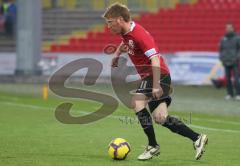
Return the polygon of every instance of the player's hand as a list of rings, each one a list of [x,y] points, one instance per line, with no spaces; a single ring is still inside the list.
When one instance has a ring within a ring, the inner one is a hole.
[[[126,44],[122,44],[124,45],[121,45],[120,50],[120,52],[125,53],[129,50],[129,48]]]
[[[119,57],[117,56],[118,57],[114,57],[112,60],[111,66],[114,67],[118,67],[118,63]]]
[[[156,85],[158,86],[154,86],[152,90],[152,94],[153,98],[157,99],[161,99],[159,98],[163,95],[163,91],[160,85]]]

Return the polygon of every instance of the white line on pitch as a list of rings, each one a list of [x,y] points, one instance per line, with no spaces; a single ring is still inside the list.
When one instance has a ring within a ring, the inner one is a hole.
[[[15,103],[7,102],[0,101],[0,103],[10,106],[29,108],[33,109],[46,110],[52,110],[50,109],[54,110],[55,108],[48,107],[38,106],[26,104]],[[191,124],[188,126],[192,127],[206,130],[215,131],[227,132],[232,133],[240,133],[240,131],[236,130],[225,129],[213,128],[212,128],[196,125]],[[124,116],[120,116],[110,115],[109,117],[116,119],[124,118]],[[83,111],[77,111],[83,114],[89,114],[89,112]]]
[[[223,129],[211,128],[197,125],[191,125],[193,124],[189,125],[188,126],[200,129],[208,130],[213,131],[227,132],[232,133],[240,133],[240,131],[237,130]]]

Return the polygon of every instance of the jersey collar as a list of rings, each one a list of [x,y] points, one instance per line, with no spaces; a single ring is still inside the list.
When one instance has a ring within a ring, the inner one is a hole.
[[[125,35],[129,33],[130,32],[132,32],[136,25],[134,21],[132,21],[131,20],[130,25],[131,23],[130,30],[123,35]]]

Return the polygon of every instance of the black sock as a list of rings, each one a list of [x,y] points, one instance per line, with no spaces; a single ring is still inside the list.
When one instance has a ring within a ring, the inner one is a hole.
[[[165,123],[161,126],[163,126],[169,129],[173,132],[188,138],[195,142],[198,138],[199,134],[195,132],[184,124],[183,122],[178,119],[174,117],[168,116]]]
[[[148,138],[149,144],[151,146],[156,147],[154,146],[158,145],[155,137],[155,134],[153,126],[152,119],[149,113],[145,107],[144,109],[139,112],[136,113],[136,114],[138,117],[138,119],[144,131]]]

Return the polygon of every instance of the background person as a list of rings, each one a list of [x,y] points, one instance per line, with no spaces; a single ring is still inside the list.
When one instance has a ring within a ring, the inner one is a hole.
[[[220,47],[219,52],[220,59],[223,65],[225,70],[225,74],[227,82],[227,94],[225,97],[226,100],[228,100],[234,97],[234,95],[236,100],[240,100],[240,90],[239,75],[238,64],[239,66],[240,46],[240,37],[235,33],[235,29],[232,23],[227,23],[226,26],[226,32],[220,42]],[[235,84],[234,85],[231,79],[231,75],[233,75]],[[235,88],[235,93],[234,90],[234,86]],[[236,97],[235,95],[236,93]]]

